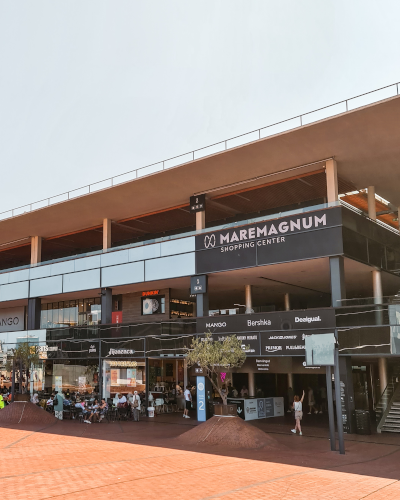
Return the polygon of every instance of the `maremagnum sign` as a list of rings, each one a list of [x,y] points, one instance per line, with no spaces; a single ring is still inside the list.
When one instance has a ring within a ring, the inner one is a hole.
[[[196,236],[196,270],[197,274],[265,265],[270,264],[315,258],[334,255],[339,255],[343,253],[342,231],[342,215],[340,206],[328,209],[315,211],[253,224],[217,231]]]

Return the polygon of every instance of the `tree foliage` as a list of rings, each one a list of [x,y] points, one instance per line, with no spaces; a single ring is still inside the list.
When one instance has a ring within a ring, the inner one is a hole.
[[[38,351],[37,346],[33,345],[28,341],[17,344],[17,347],[10,350],[11,357],[8,355],[6,367],[7,371],[12,371],[13,367],[13,361],[14,359],[16,364],[15,368],[19,373],[20,389],[20,393],[22,390],[21,384],[22,378],[22,373],[25,368],[26,374],[26,378],[28,382],[29,378],[29,373],[31,365],[37,365],[39,362],[39,355]],[[13,372],[12,377],[15,376]]]
[[[203,372],[209,379],[225,405],[227,404],[227,391],[223,392],[223,386],[227,384],[231,379],[230,375],[233,368],[241,367],[246,359],[246,355],[242,347],[242,342],[234,335],[225,337],[223,341],[217,341],[212,339],[212,335],[209,331],[203,338],[197,338],[192,342],[191,347],[187,352],[187,360],[188,366],[197,365],[202,368]],[[225,377],[221,376],[225,372]]]

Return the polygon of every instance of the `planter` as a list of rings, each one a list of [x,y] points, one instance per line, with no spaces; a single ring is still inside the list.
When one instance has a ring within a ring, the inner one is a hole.
[[[237,416],[237,405],[235,404],[229,404],[225,405],[221,404],[215,404],[214,407],[214,416]]]
[[[20,394],[16,393],[14,397],[14,401],[23,402],[29,402],[30,400],[30,396],[27,394]]]

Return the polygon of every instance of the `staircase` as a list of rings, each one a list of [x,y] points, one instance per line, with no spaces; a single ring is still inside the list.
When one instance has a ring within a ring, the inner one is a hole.
[[[386,388],[376,408],[377,424],[377,433],[388,432],[400,433],[400,382],[398,382],[399,378],[398,367],[396,367],[395,371],[392,375],[391,381]]]

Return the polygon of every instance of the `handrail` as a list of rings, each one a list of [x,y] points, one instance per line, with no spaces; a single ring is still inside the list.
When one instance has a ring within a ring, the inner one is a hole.
[[[193,161],[206,156],[242,145],[250,143],[275,134],[296,128],[301,127],[328,117],[348,112],[364,105],[373,103],[399,95],[399,82],[392,84],[340,101],[266,126],[199,148],[183,154],[177,155],[161,161],[157,162],[83,186],[66,192],[8,210],[0,212],[0,220],[12,218],[25,213],[45,208],[51,205],[70,200],[71,198],[75,198],[83,196],[127,182],[137,179],[143,175],[151,175],[164,170]],[[349,103],[357,99],[391,88],[394,90],[394,94],[385,96],[357,106],[357,105],[349,109]],[[315,120],[305,120],[308,116],[340,105],[345,105],[345,109],[341,111],[337,111],[332,114],[320,117],[319,114]],[[252,134],[258,136],[249,140],[233,145],[229,147],[229,142],[242,138]],[[296,124],[292,124],[285,128],[261,134],[262,132],[287,123],[296,121]],[[195,154],[217,146],[222,146],[219,150],[195,157]],[[184,160],[168,166],[168,163],[178,159]],[[156,166],[160,167],[145,174],[145,168],[150,170]],[[120,180],[121,177],[130,175],[133,177],[125,180]],[[93,188],[104,183],[108,185],[101,187]],[[80,190],[85,192],[77,194]]]
[[[400,383],[395,384],[394,379],[396,378],[392,376],[392,393],[389,389],[389,385],[387,386],[380,399],[376,407],[377,409],[381,401],[383,405],[387,404],[382,411],[381,415],[380,415],[379,422],[377,422],[377,432],[381,434],[381,430],[390,411],[392,403],[397,396],[400,392]],[[384,399],[384,395],[386,398],[386,403],[383,403]],[[378,418],[378,411],[375,412]],[[380,414],[380,410],[379,413]]]

